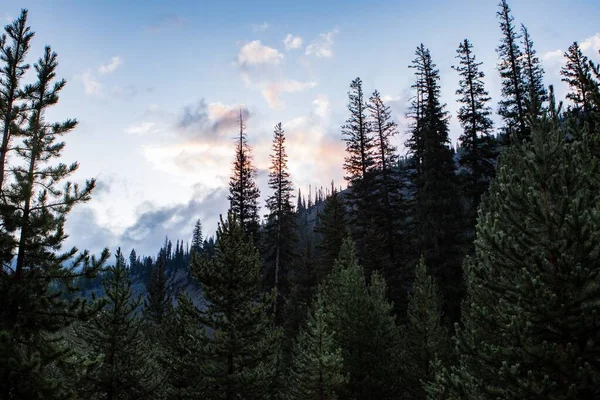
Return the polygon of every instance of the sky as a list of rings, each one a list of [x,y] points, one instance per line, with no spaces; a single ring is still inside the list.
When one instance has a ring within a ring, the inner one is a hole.
[[[166,237],[190,241],[194,222],[201,219],[206,235],[214,234],[220,214],[227,213],[228,180],[234,155],[237,117],[242,109],[258,173],[262,204],[268,193],[267,178],[273,126],[280,121],[286,133],[290,172],[295,186],[307,194],[309,186],[345,186],[342,169],[344,150],[340,128],[347,117],[347,94],[351,80],[361,76],[366,96],[379,89],[401,130],[396,142],[402,154],[407,129],[405,116],[413,77],[409,65],[420,42],[429,48],[441,75],[442,99],[451,115],[451,138],[454,144],[462,131],[455,117],[458,76],[452,68],[459,43],[468,37],[486,75],[485,82],[495,106],[500,94],[496,51],[500,38],[496,0],[336,1],[149,1],[3,0],[0,4],[0,17],[5,25],[17,17],[22,7],[29,9],[29,24],[36,33],[29,56],[31,64],[40,57],[45,45],[51,45],[59,60],[58,76],[68,81],[57,106],[47,114],[50,121],[76,117],[80,125],[65,138],[64,162],[80,161],[80,169],[71,179],[80,182],[93,176],[98,182],[91,201],[74,209],[67,222],[68,245],[98,253],[105,246],[154,256]],[[568,88],[560,81],[560,68],[564,64],[563,53],[573,41],[578,41],[587,55],[600,62],[600,9],[595,0],[510,0],[516,25],[525,24],[544,63],[546,84],[555,84],[558,99],[562,99]]]

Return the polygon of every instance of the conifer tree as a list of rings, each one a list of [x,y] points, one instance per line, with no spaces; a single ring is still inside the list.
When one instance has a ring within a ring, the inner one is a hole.
[[[239,137],[236,146],[236,157],[233,165],[233,169],[229,184],[229,193],[230,209],[233,213],[247,235],[252,236],[256,242],[259,227],[258,206],[258,200],[260,196],[260,191],[255,181],[257,173],[252,161],[251,149],[247,142],[247,137],[243,120],[242,112],[240,110],[239,123]]]
[[[1,237],[0,303],[0,397],[8,399],[15,398],[60,398],[65,396],[65,381],[57,374],[50,373],[66,362],[71,350],[63,342],[65,328],[74,322],[91,316],[102,306],[99,302],[91,306],[87,300],[73,296],[75,280],[80,277],[93,279],[109,255],[107,249],[97,261],[86,252],[79,253],[76,247],[61,253],[61,247],[67,237],[64,231],[65,219],[73,207],[88,200],[95,185],[94,179],[86,182],[83,188],[66,181],[62,189],[57,186],[77,170],[78,164],[51,164],[54,159],[60,157],[65,144],[57,140],[76,126],[77,122],[71,119],[61,123],[51,123],[46,120],[46,114],[58,101],[58,94],[65,85],[65,80],[55,81],[57,57],[47,46],[43,55],[35,65],[36,80],[25,89],[26,95],[23,110],[27,110],[27,124],[18,131],[23,140],[14,153],[21,160],[12,164],[10,184],[4,186],[0,205]],[[15,129],[16,124],[13,120],[10,130]]]
[[[275,125],[273,141],[269,177],[269,188],[273,191],[266,201],[268,212],[264,240],[267,288],[270,290],[274,288],[276,293],[276,300],[274,304],[274,311],[276,322],[280,323],[282,319],[283,307],[290,290],[288,275],[292,264],[297,257],[297,249],[298,243],[296,221],[296,216],[292,204],[293,190],[287,165],[287,155],[285,145],[285,137],[281,122]]]
[[[458,118],[464,131],[459,138],[459,142],[462,152],[459,164],[464,169],[461,173],[461,183],[463,193],[470,203],[469,216],[469,228],[474,230],[480,198],[487,189],[495,173],[495,161],[497,157],[496,142],[490,134],[493,127],[493,123],[490,117],[492,113],[489,103],[491,99],[488,93],[485,89],[483,79],[486,75],[478,69],[483,63],[477,62],[472,50],[473,46],[466,38],[459,46],[457,53],[459,64],[453,67],[460,76],[459,87],[456,93],[459,97],[458,101],[461,105],[458,111]]]
[[[477,231],[476,257],[467,267],[468,300],[465,304],[463,327],[456,334],[457,350],[461,353],[459,365],[440,374],[432,390],[433,398],[572,399],[597,398],[600,394],[600,363],[598,357],[600,338],[600,328],[597,316],[600,302],[600,286],[596,280],[600,271],[600,221],[598,217],[599,164],[593,150],[599,140],[598,135],[575,131],[582,129],[572,122],[558,124],[547,118],[534,128],[532,143],[512,148],[501,156],[497,177],[482,205]],[[567,133],[569,137],[579,139],[566,141]]]
[[[519,41],[521,36],[514,26],[510,8],[506,0],[501,0],[499,5],[500,9],[497,13],[499,19],[502,36],[501,43],[497,49],[499,60],[498,68],[502,82],[502,98],[499,102],[498,114],[503,118],[505,124],[504,131],[504,145],[510,144],[510,133],[514,130],[519,141],[528,136],[528,128],[526,123],[525,88],[525,84],[523,74],[523,55],[519,45]]]
[[[462,277],[461,266],[464,243],[461,229],[462,211],[458,195],[458,187],[455,169],[453,150],[449,147],[448,128],[448,114],[440,100],[439,72],[432,60],[429,50],[422,44],[416,49],[416,58],[411,66],[416,70],[418,111],[412,116],[419,121],[414,121],[411,136],[406,144],[412,158],[410,175],[412,203],[412,252],[412,258],[417,259],[423,255],[427,264],[433,267],[433,274],[440,283],[445,302],[447,316],[451,320],[457,320],[459,313],[458,306],[462,292]]]
[[[191,246],[191,251],[200,254],[202,253],[203,241],[202,225],[200,219],[198,219],[195,224],[194,227]]]
[[[143,312],[146,319],[151,325],[156,327],[162,325],[166,317],[172,310],[172,295],[170,292],[170,280],[165,270],[166,264],[166,253],[165,249],[161,249],[159,253],[150,278],[146,286],[147,297],[144,303]]]
[[[341,348],[344,361],[344,372],[349,375],[349,381],[339,392],[340,398],[345,399],[354,398],[367,399],[396,399],[398,395],[398,352],[399,334],[392,311],[392,305],[388,303],[385,283],[378,272],[371,276],[371,285],[367,286],[363,270],[358,264],[353,242],[346,238],[333,270],[326,283],[322,297],[327,307],[326,322],[335,333],[335,343]]]
[[[578,43],[574,42],[568,49],[564,55],[567,60],[566,65],[561,69],[562,81],[567,83],[571,90],[565,97],[573,102],[573,107],[570,112],[580,118],[585,122],[591,122],[591,116],[593,108],[592,95],[593,90],[590,63],[589,59],[583,54]]]
[[[346,211],[343,200],[337,190],[332,185],[332,194],[325,200],[322,213],[318,214],[319,220],[319,224],[315,229],[319,240],[317,246],[319,253],[319,267],[318,271],[317,282],[321,282],[329,273],[333,267],[334,263],[338,256],[343,242],[348,235]]]
[[[291,398],[299,400],[330,400],[337,399],[336,390],[347,380],[343,372],[343,361],[341,348],[335,343],[334,333],[326,322],[324,301],[317,301],[309,314],[306,326],[299,334],[294,344],[293,355],[293,362],[291,368],[289,394]]]
[[[165,350],[162,355],[162,366],[168,374],[166,381],[166,398],[179,400],[204,398],[206,388],[206,381],[202,377],[202,368],[205,361],[203,357],[204,353],[204,343],[206,334],[202,325],[199,312],[188,295],[181,293],[177,298],[177,306],[173,313],[169,314],[164,328],[166,333],[162,337],[162,345]]]
[[[348,108],[350,115],[342,129],[342,137],[346,144],[346,155],[344,163],[345,177],[349,184],[348,205],[351,211],[349,216],[352,221],[353,233],[358,240],[361,251],[363,249],[362,241],[366,232],[366,225],[371,216],[371,198],[373,194],[373,169],[375,165],[375,138],[368,122],[368,110],[366,101],[363,94],[361,78],[356,78],[351,83],[350,87]]]
[[[402,373],[402,385],[406,398],[425,399],[425,384],[433,380],[435,371],[430,364],[437,360],[447,361],[450,350],[450,340],[448,332],[441,324],[441,306],[438,288],[436,283],[428,274],[424,259],[421,259],[416,267],[413,291],[409,297],[407,316],[407,320],[402,329],[401,357]]]
[[[232,400],[238,398],[259,399],[264,398],[272,383],[276,373],[275,362],[278,356],[279,330],[275,328],[267,312],[271,306],[273,298],[269,295],[261,295],[260,257],[251,239],[246,237],[242,227],[231,212],[225,221],[221,220],[217,233],[216,252],[213,259],[195,257],[192,263],[193,272],[203,291],[206,308],[200,312],[201,321],[212,334],[207,338],[204,347],[206,361],[202,369],[202,376],[207,382],[208,387],[206,395],[210,398]]]
[[[0,128],[2,132],[2,140],[0,146],[0,194],[5,190],[5,184],[7,155],[10,149],[11,139],[19,135],[26,117],[25,112],[29,87],[25,90],[21,85],[21,80],[30,67],[25,61],[34,33],[27,24],[28,10],[22,9],[19,17],[5,28],[5,33],[0,36],[0,80]]]
[[[397,148],[390,143],[398,133],[397,124],[392,120],[390,107],[385,105],[378,91],[375,91],[369,100],[368,106],[371,128],[375,136],[374,167],[374,194],[378,198],[374,207],[375,214],[371,222],[371,229],[365,240],[370,244],[367,249],[369,260],[375,260],[374,256],[378,256],[380,262],[373,262],[375,269],[381,270],[388,283],[398,286],[401,279],[398,268],[399,255],[401,251],[399,245],[402,241],[399,235],[403,229],[404,213],[405,206],[402,191],[403,185],[397,167],[398,161]]]
[[[542,117],[544,103],[549,100],[546,88],[543,82],[544,71],[541,64],[541,60],[537,57],[535,49],[533,47],[533,42],[527,28],[521,24],[521,32],[524,62],[523,63],[524,85],[524,103],[526,107],[528,118],[532,118],[536,121]]]
[[[132,286],[125,264],[125,260],[119,248],[116,253],[116,262],[114,266],[109,267],[108,274],[104,277],[103,286],[108,303],[106,308],[96,316],[76,330],[77,336],[81,342],[81,351],[88,362],[80,387],[79,398],[100,399],[131,399],[148,398],[157,390],[162,378],[158,372],[151,348],[142,331],[142,320],[136,315],[141,304],[141,297],[134,297]]]

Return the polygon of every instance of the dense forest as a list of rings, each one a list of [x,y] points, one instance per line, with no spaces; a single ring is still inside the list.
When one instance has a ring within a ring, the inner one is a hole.
[[[476,54],[479,50],[467,39],[458,44],[453,70],[461,79],[455,91],[461,132],[456,148],[449,140],[449,113],[440,99],[440,72],[428,48],[420,43],[406,72],[414,75],[405,155],[392,145],[400,130],[379,91],[365,92],[360,77],[349,83],[347,119],[339,128],[347,152],[343,166],[348,187],[319,188],[305,196],[294,188],[287,164],[285,125],[274,124],[268,193],[262,195],[256,183],[257,172],[241,111],[229,186],[229,213],[221,216],[216,234],[205,237],[201,220],[175,244],[167,238],[155,256],[107,250],[95,256],[84,250],[64,248],[66,219],[73,208],[90,200],[97,182],[91,178],[81,185],[68,181],[79,165],[62,163],[63,136],[77,128],[77,120],[49,121],[46,114],[56,105],[67,81],[59,79],[58,56],[49,46],[32,66],[28,62],[33,33],[24,10],[0,35],[0,258],[0,399],[456,399],[599,399],[600,387],[600,67],[585,56],[576,41],[569,47],[561,73],[570,90],[563,104],[544,80],[544,70],[527,27],[516,25],[506,0],[498,5],[498,70],[502,83],[502,96],[494,110]],[[501,117],[501,126],[494,126],[494,112]],[[268,214],[259,216],[263,200]]]

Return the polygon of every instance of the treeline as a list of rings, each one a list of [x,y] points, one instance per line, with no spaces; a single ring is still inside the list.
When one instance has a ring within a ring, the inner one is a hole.
[[[526,27],[516,28],[507,2],[501,1],[497,16],[500,22],[499,70],[503,85],[498,112],[504,125],[493,129],[491,100],[473,46],[467,39],[458,45],[456,72],[460,75],[458,119],[463,129],[457,152],[450,146],[447,108],[440,100],[439,72],[428,49],[421,43],[409,68],[414,72],[413,97],[407,115],[410,121],[407,157],[400,157],[391,140],[399,131],[378,91],[365,96],[360,78],[352,80],[348,94],[348,118],[340,130],[347,149],[344,164],[348,189],[316,197],[316,207],[299,196],[295,205],[282,123],[274,126],[266,217],[259,216],[260,191],[241,113],[229,189],[229,212],[221,220],[214,240],[204,240],[200,221],[195,226],[191,245],[167,240],[156,257],[124,256],[119,249],[110,267],[108,250],[97,258],[73,248],[61,253],[65,219],[73,206],[89,200],[96,181],[90,180],[82,187],[65,182],[78,165],[54,163],[64,146],[59,137],[76,127],[75,119],[60,123],[45,121],[46,110],[57,103],[64,81],[56,81],[56,55],[48,47],[34,67],[36,83],[24,84],[27,51],[33,34],[26,22],[27,10],[7,28],[0,41],[0,113],[2,130],[0,326],[0,399],[90,398],[95,399],[583,399],[600,398],[600,320],[600,201],[600,67],[584,56],[577,42],[569,47],[561,74],[570,87],[566,109],[543,82],[543,69]],[[181,272],[201,288],[202,298],[193,298],[184,290],[173,290],[172,279]],[[104,289],[102,297],[80,298],[81,284],[98,278]],[[136,294],[133,286],[138,279],[145,283],[145,294]]]

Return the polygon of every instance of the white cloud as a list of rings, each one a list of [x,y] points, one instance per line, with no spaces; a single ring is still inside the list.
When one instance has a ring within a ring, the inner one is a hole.
[[[303,43],[303,39],[299,36],[295,36],[291,34],[288,33],[286,37],[284,38],[283,42],[286,50],[288,50],[297,49],[301,47]]]
[[[600,50],[600,33],[596,33],[596,34],[586,39],[580,43],[581,50],[589,56],[594,57],[598,57]]]
[[[122,63],[122,61],[120,57],[116,56],[112,57],[110,63],[103,65],[102,65],[98,68],[98,72],[101,74],[106,74],[114,72]]]
[[[129,134],[140,135],[144,135],[149,133],[156,132],[155,128],[156,124],[152,122],[143,122],[143,123],[136,125],[130,125],[127,129],[126,127],[125,132]]]
[[[284,55],[280,53],[277,49],[262,45],[259,40],[255,40],[242,46],[238,55],[238,64],[241,66],[265,64],[279,64]]]
[[[313,42],[306,47],[305,55],[315,55],[316,57],[320,57],[331,58],[333,55],[332,49],[334,42],[333,38],[339,31],[336,27],[333,31],[325,33],[321,33]]]
[[[86,96],[87,95],[100,95],[102,90],[102,85],[95,77],[92,73],[91,70],[87,70],[82,74],[77,77],[83,83]]]
[[[252,30],[255,32],[260,32],[264,31],[268,29],[269,25],[267,22],[263,22],[262,24],[253,24],[252,26]]]
[[[280,81],[270,82],[267,87],[262,90],[262,93],[271,108],[277,109],[283,107],[279,98],[281,93],[290,93],[302,91],[315,87],[317,83],[312,81],[306,82],[302,82],[294,80],[284,80]]]
[[[313,99],[313,103],[315,106],[315,114],[323,118],[324,118],[328,117],[331,111],[330,103],[328,99],[327,95],[321,94],[320,93],[314,101]]]

